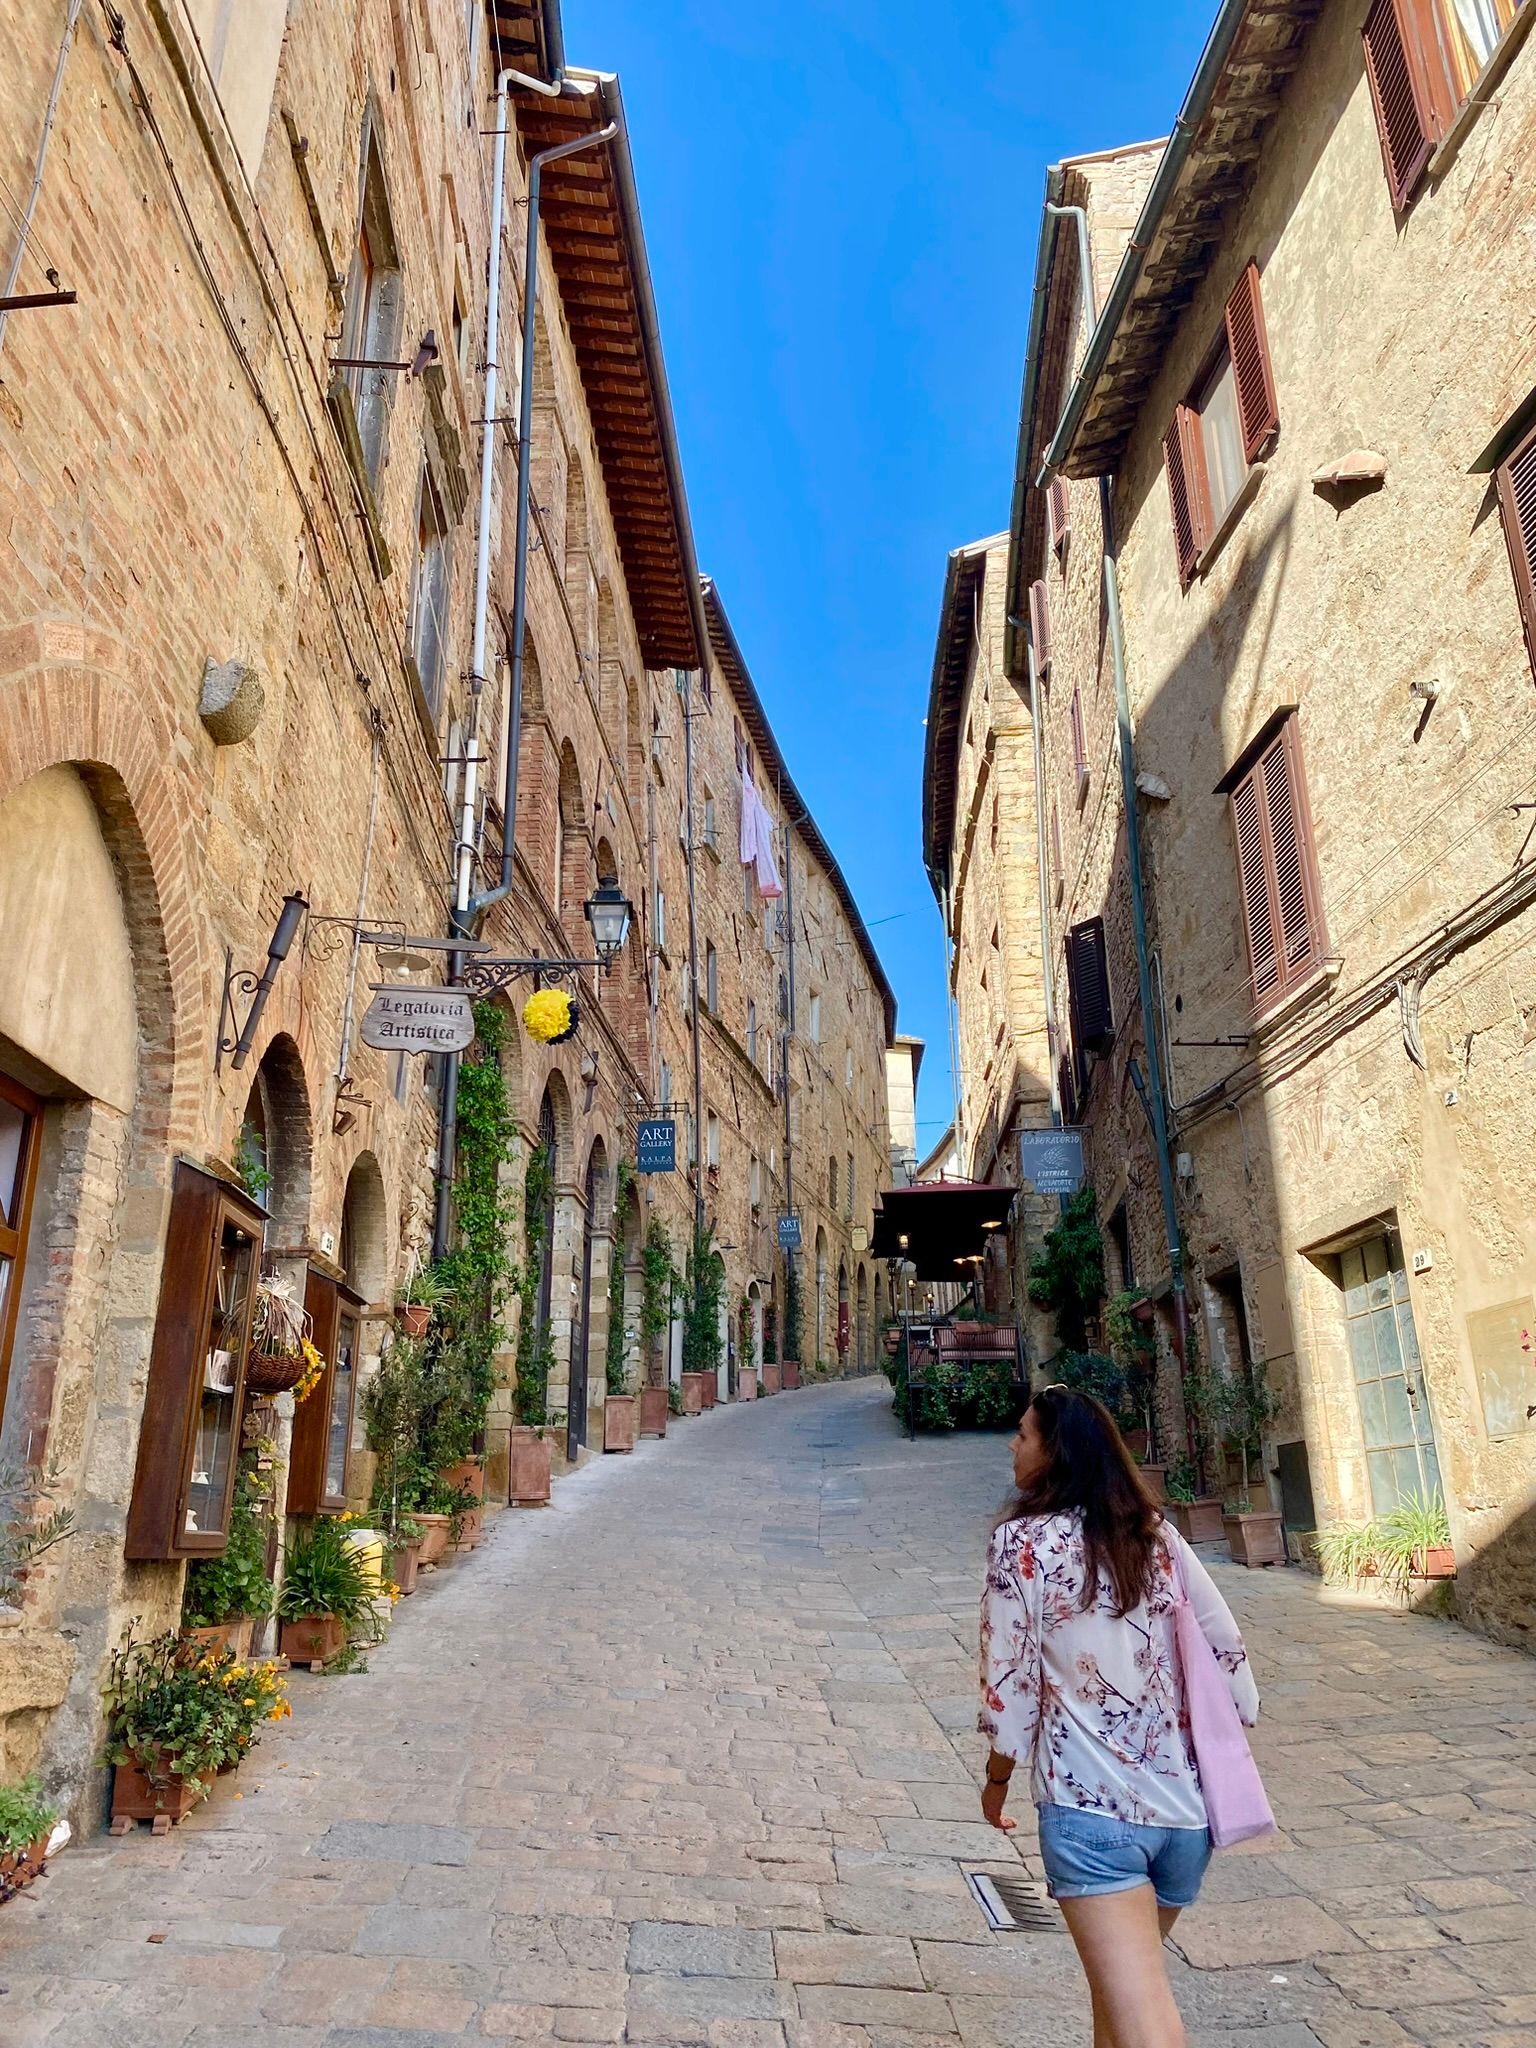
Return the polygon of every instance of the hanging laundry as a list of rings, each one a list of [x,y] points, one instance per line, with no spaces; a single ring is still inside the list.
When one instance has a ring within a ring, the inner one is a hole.
[[[774,833],[771,820],[744,766],[741,777],[741,824],[739,845],[741,865],[755,868],[759,899],[766,900],[781,898],[784,893],[774,855]]]

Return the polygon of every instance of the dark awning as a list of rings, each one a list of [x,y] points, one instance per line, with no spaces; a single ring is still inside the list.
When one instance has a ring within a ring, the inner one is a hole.
[[[984,1254],[987,1238],[1005,1223],[1015,1191],[1014,1187],[950,1180],[921,1183],[882,1192],[875,1216],[871,1250],[877,1258],[910,1260],[920,1280],[962,1282],[975,1276],[973,1262]]]

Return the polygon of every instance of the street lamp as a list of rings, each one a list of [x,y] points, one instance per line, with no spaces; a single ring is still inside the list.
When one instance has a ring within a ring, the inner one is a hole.
[[[584,904],[584,914],[591,928],[595,950],[604,972],[611,971],[627,940],[632,919],[632,906],[621,890],[615,877],[601,877],[594,893]]]

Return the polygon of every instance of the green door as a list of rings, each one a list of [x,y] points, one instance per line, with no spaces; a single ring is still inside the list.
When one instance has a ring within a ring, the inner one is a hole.
[[[1414,1326],[1400,1242],[1395,1233],[1383,1233],[1345,1251],[1340,1260],[1345,1313],[1374,1510],[1381,1515],[1408,1498],[1429,1499],[1442,1491],[1432,1418]]]

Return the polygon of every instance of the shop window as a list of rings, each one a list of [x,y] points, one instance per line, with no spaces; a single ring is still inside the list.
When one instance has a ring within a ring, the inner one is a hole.
[[[0,1073],[0,1412],[3,1416],[6,1386],[15,1334],[42,1123],[42,1102],[19,1084]]]
[[[342,1511],[346,1505],[347,1465],[357,1381],[362,1298],[334,1280],[311,1269],[305,1288],[305,1308],[311,1320],[313,1342],[326,1364],[318,1384],[296,1411],[290,1456],[287,1511],[290,1516]]]
[[[125,1548],[128,1559],[143,1560],[218,1554],[226,1546],[239,1442],[239,1424],[260,1260],[264,1217],[242,1193],[183,1162],[177,1166]]]

